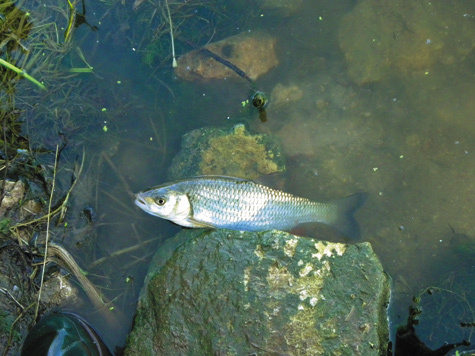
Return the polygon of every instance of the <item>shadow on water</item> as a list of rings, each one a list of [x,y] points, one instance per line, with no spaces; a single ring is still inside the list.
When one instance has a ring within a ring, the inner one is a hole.
[[[474,275],[473,178],[474,127],[473,116],[473,48],[462,38],[458,48],[449,44],[456,31],[442,37],[433,27],[409,29],[418,35],[429,33],[440,41],[438,52],[412,49],[412,65],[401,56],[392,61],[387,72],[379,73],[374,68],[388,64],[383,52],[373,52],[373,57],[354,59],[358,49],[347,44],[352,41],[363,47],[364,41],[351,36],[355,32],[364,40],[366,35],[351,16],[377,24],[369,7],[351,1],[303,3],[297,11],[284,14],[250,6],[246,0],[227,7],[224,2],[176,3],[171,8],[177,36],[176,49],[178,56],[192,49],[187,41],[200,46],[249,29],[264,29],[278,38],[276,50],[281,63],[257,82],[271,99],[267,111],[268,122],[260,122],[256,113],[244,110],[242,103],[249,98],[249,87],[245,81],[220,80],[187,83],[177,78],[171,68],[170,37],[159,2],[135,2],[135,9],[118,1],[95,3],[75,3],[74,11],[66,4],[45,4],[56,16],[56,26],[49,26],[48,14],[26,1],[20,4],[34,15],[33,36],[40,29],[50,42],[43,57],[32,42],[28,59],[19,48],[9,59],[44,83],[49,92],[40,94],[28,81],[15,78],[16,98],[9,117],[23,124],[23,132],[11,129],[17,148],[28,149],[36,165],[48,173],[45,182],[36,184],[50,186],[56,145],[62,147],[57,174],[57,205],[71,186],[71,173],[85,149],[84,169],[73,190],[63,219],[56,220],[50,238],[68,249],[89,278],[120,314],[120,322],[112,328],[92,306],[83,292],[61,309],[80,314],[98,329],[119,354],[131,325],[135,306],[150,259],[162,242],[180,230],[171,223],[145,215],[134,206],[132,193],[167,180],[167,170],[180,145],[182,134],[204,126],[229,126],[244,121],[252,131],[280,137],[288,168],[287,191],[316,200],[329,200],[362,190],[370,194],[365,206],[358,214],[364,240],[371,242],[384,267],[393,280],[392,334],[408,320],[408,306],[413,304],[412,312],[424,302],[420,324],[407,324],[432,351],[446,343],[473,342]],[[434,13],[451,20],[457,10],[461,21],[473,21],[474,4],[458,0],[456,8],[446,12],[442,4],[435,5]],[[398,41],[409,31],[394,22],[389,44],[380,45],[410,51]],[[246,20],[238,16],[229,19],[243,5],[248,11]],[[428,287],[438,292],[427,296]],[[410,16],[399,7],[400,16]]]

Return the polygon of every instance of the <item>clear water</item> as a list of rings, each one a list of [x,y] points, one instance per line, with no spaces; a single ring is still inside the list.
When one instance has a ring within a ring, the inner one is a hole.
[[[145,214],[134,207],[130,193],[165,181],[171,160],[178,151],[181,136],[192,129],[208,126],[229,126],[244,121],[252,132],[274,134],[282,139],[289,175],[286,191],[317,200],[333,199],[358,191],[368,192],[370,197],[358,215],[364,241],[370,242],[393,281],[392,326],[405,322],[412,297],[431,285],[450,291],[443,300],[432,303],[435,311],[431,327],[422,323],[417,330],[431,348],[470,338],[470,328],[460,328],[460,321],[473,322],[475,261],[474,252],[475,227],[473,223],[475,180],[475,82],[474,31],[468,43],[466,32],[473,30],[475,7],[473,1],[460,1],[441,17],[439,6],[416,26],[406,1],[395,2],[401,14],[407,14],[406,27],[420,31],[431,42],[420,42],[412,60],[392,59],[391,69],[374,82],[357,86],[349,76],[347,63],[340,47],[341,36],[352,36],[352,31],[339,35],[342,18],[354,8],[356,1],[316,1],[304,0],[297,11],[286,16],[258,7],[254,1],[243,1],[223,10],[219,1],[196,7],[189,16],[179,19],[176,34],[199,45],[249,30],[263,29],[277,38],[276,52],[281,64],[256,81],[260,90],[270,94],[276,85],[295,86],[302,92],[301,99],[278,105],[269,104],[267,123],[261,123],[254,112],[241,110],[241,101],[246,100],[250,89],[243,79],[187,83],[175,77],[171,66],[170,49],[166,27],[160,31],[162,51],[144,64],[144,55],[152,51],[151,29],[159,28],[164,21],[144,3],[135,12],[127,2],[86,2],[88,23],[100,27],[96,32],[83,23],[73,33],[73,49],[63,60],[63,67],[86,67],[75,48],[79,47],[93,71],[64,81],[66,89],[52,98],[43,96],[24,116],[33,146],[51,149],[64,137],[69,140],[59,164],[67,170],[62,180],[67,188],[68,170],[85,147],[85,168],[72,195],[72,204],[67,215],[68,227],[56,238],[66,245],[90,274],[90,278],[124,315],[115,329],[102,323],[101,318],[86,302],[81,307],[69,306],[94,324],[112,345],[121,346],[131,325],[135,305],[151,256],[162,241],[174,235],[180,228]],[[87,268],[94,260],[149,240],[156,239],[144,246],[110,259],[98,266]],[[81,211],[91,206],[97,215],[95,228],[79,234],[77,229],[89,226]],[[394,46],[399,46],[404,29],[396,24],[393,30]],[[432,52],[433,60],[423,58],[424,46],[441,46],[440,50]],[[38,92],[23,80],[24,100]],[[432,16],[440,16],[440,27],[422,27]],[[184,41],[177,41],[177,56],[191,49]],[[187,4],[170,2],[171,8],[185,12]],[[448,309],[452,311],[451,324],[441,324]],[[51,164],[52,154],[41,154],[38,159]],[[361,20],[351,24],[356,28],[369,19],[361,14]],[[378,62],[378,53],[367,60]],[[57,28],[66,27],[65,17]],[[421,40],[415,36],[409,47]],[[459,22],[448,21],[459,16]]]

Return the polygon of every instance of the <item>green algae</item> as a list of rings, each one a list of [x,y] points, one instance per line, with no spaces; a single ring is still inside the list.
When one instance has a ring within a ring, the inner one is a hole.
[[[248,132],[243,124],[238,124],[230,129],[204,128],[192,131],[183,137],[182,149],[174,159],[169,171],[170,179],[175,179],[199,175],[223,175],[251,179],[285,170],[284,158],[281,154],[280,143],[276,138],[270,135],[254,135]]]

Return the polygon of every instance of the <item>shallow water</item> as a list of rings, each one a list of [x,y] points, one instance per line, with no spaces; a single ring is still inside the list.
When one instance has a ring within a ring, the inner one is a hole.
[[[97,32],[82,24],[75,30],[73,40],[94,70],[71,79],[78,82],[73,91],[80,97],[69,99],[78,103],[69,120],[46,121],[44,135],[36,133],[43,124],[26,118],[33,145],[54,147],[60,130],[69,141],[64,153],[66,165],[86,147],[86,169],[73,195],[73,204],[68,214],[72,226],[85,226],[81,211],[90,205],[98,216],[94,233],[86,235],[94,248],[93,253],[83,245],[73,251],[86,266],[96,259],[153,238],[157,239],[144,247],[118,256],[91,270],[91,279],[124,314],[122,322],[115,331],[107,327],[87,303],[70,307],[95,324],[111,345],[121,346],[130,327],[137,298],[152,254],[163,240],[174,235],[180,228],[139,211],[128,194],[165,181],[171,160],[178,151],[181,136],[192,129],[208,126],[230,126],[244,121],[252,132],[274,134],[281,138],[289,172],[286,191],[317,200],[333,199],[358,191],[368,192],[370,197],[357,216],[362,228],[362,240],[371,242],[385,269],[393,279],[392,326],[405,322],[413,296],[432,286],[450,291],[443,300],[437,301],[431,327],[422,323],[416,331],[431,348],[470,338],[470,328],[460,328],[460,322],[473,322],[475,261],[474,252],[475,227],[473,221],[475,178],[475,126],[474,122],[475,66],[473,42],[451,47],[450,43],[464,40],[462,34],[473,29],[475,7],[472,1],[458,1],[446,18],[459,17],[459,30],[448,20],[435,29],[429,25],[416,26],[412,46],[420,42],[408,64],[401,58],[393,58],[388,70],[359,85],[355,84],[340,46],[343,37],[351,35],[353,31],[341,32],[343,16],[354,10],[355,1],[315,1],[306,0],[295,13],[284,15],[265,8],[258,9],[243,1],[249,15],[225,26],[221,12],[212,13],[212,4],[194,13],[203,21],[181,22],[181,36],[191,35],[195,26],[204,36],[192,38],[200,45],[248,30],[265,30],[277,38],[276,50],[280,64],[256,81],[260,89],[270,95],[277,84],[302,90],[301,98],[281,104],[270,102],[267,123],[261,123],[254,111],[242,110],[241,102],[247,99],[250,86],[242,79],[203,82],[184,82],[173,75],[167,40],[160,42],[164,48],[150,65],[143,64],[150,34],[143,28],[159,26],[160,21],[144,8],[136,11],[117,3],[87,4],[87,22],[100,28]],[[73,54],[64,60],[66,66],[83,66],[80,57]],[[440,46],[440,50],[428,53],[436,59],[427,60],[423,46]],[[443,323],[447,306],[453,306],[451,323]],[[396,23],[393,37],[395,42],[405,32]],[[384,64],[382,51],[367,59]],[[417,36],[422,33],[439,41],[422,42]],[[360,21],[352,24],[356,29],[370,17],[363,12]],[[63,103],[45,100],[51,111]],[[82,118],[87,103],[95,114]],[[183,43],[176,48],[178,57],[187,49]],[[400,1],[398,11],[404,15],[406,1]],[[407,9],[408,26],[412,27],[411,9]],[[61,237],[67,245],[71,234],[66,233]],[[444,27],[450,28],[449,35],[442,35]],[[440,6],[430,16],[439,16]],[[387,49],[397,45],[386,42]],[[214,37],[204,38],[209,31]]]

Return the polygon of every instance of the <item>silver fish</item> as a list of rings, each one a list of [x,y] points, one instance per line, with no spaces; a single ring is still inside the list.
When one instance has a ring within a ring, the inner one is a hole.
[[[357,223],[352,214],[363,204],[366,197],[366,193],[358,193],[336,201],[324,203],[316,202],[289,194],[279,190],[275,190],[252,181],[238,178],[218,176],[200,176],[164,184],[136,194],[135,204],[148,213],[171,221],[182,226],[196,228],[221,228],[244,231],[289,230],[300,224],[317,222],[331,226],[347,237],[358,237],[360,233]]]

